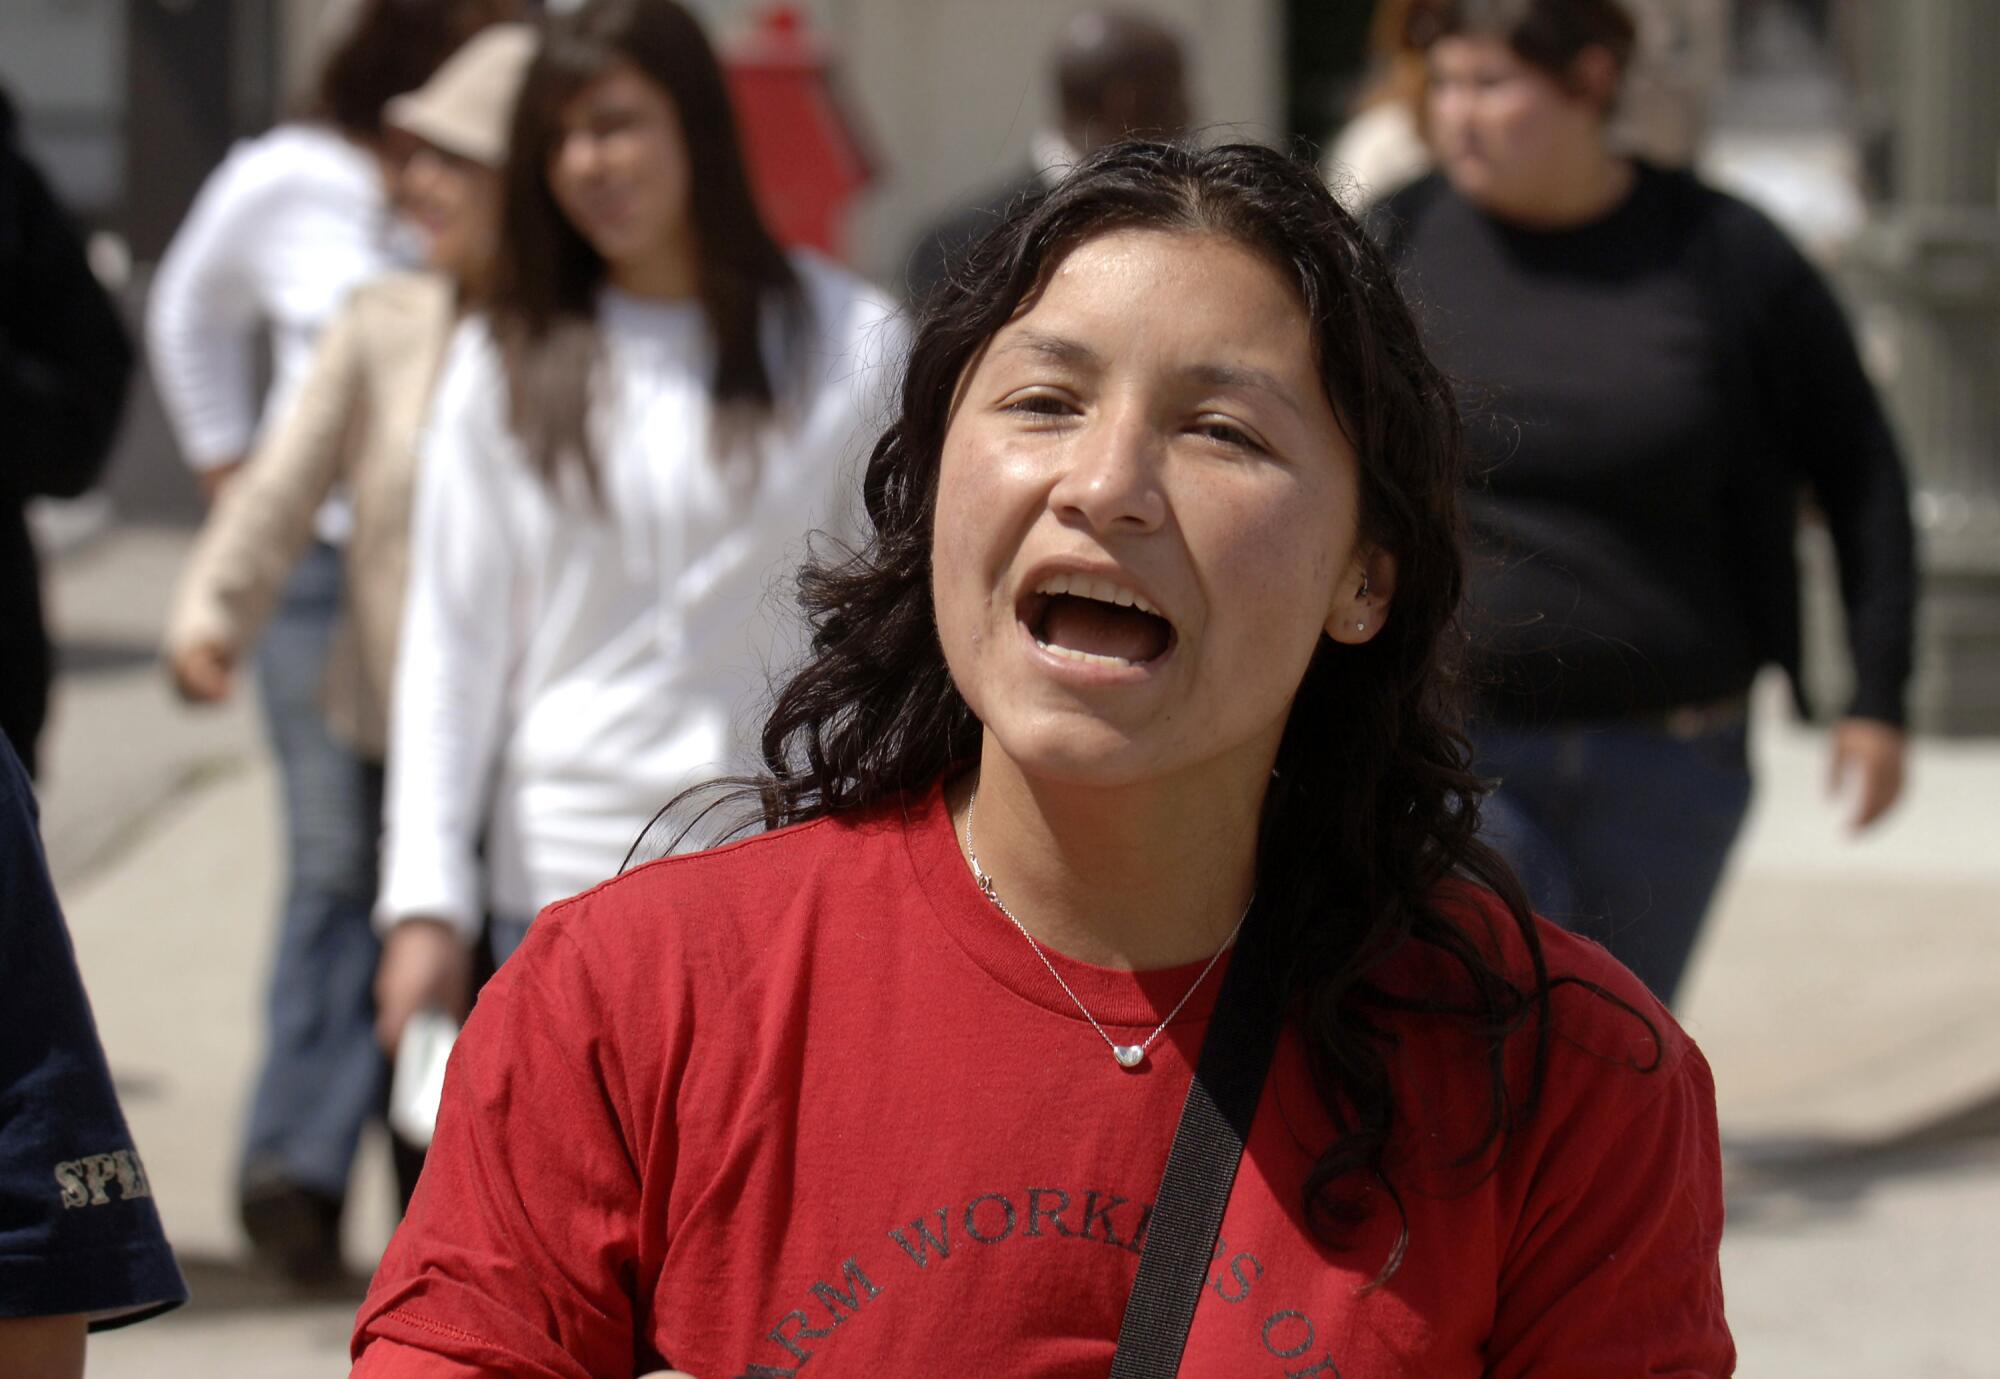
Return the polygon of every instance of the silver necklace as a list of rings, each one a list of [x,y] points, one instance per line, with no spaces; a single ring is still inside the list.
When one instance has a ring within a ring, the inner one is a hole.
[[[1062,976],[1040,944],[998,896],[993,882],[980,863],[973,845],[973,820],[977,797],[976,789],[968,801],[965,835],[966,851],[976,883],[989,902],[1015,926],[1061,988],[1110,1049],[1115,1060],[1122,1068],[1133,1069],[1143,1062],[1151,1047],[1203,983],[1222,956],[1234,942],[1249,914],[1248,906],[1222,945],[1209,960],[1188,990],[1149,1035],[1138,1044],[1120,1044],[1114,1041]]]

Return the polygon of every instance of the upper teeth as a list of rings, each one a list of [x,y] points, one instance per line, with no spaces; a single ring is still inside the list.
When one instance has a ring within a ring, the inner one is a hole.
[[[1123,606],[1130,606],[1154,616],[1161,616],[1156,608],[1140,595],[1111,581],[1074,573],[1056,573],[1045,578],[1035,589],[1036,594],[1055,595],[1063,594]]]

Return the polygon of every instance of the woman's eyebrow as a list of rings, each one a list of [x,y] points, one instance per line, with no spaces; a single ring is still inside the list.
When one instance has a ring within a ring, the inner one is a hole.
[[[1205,388],[1219,391],[1234,390],[1266,393],[1297,415],[1303,416],[1302,410],[1289,389],[1275,376],[1264,370],[1247,366],[1205,363],[1187,366],[1181,373],[1188,380]]]
[[[1071,339],[1028,327],[1021,327],[1000,349],[1000,353],[1025,353],[1082,370],[1100,369],[1102,362],[1101,356],[1089,346]]]
[[[1217,391],[1252,391],[1267,394],[1298,416],[1305,414],[1288,387],[1268,371],[1254,367],[1209,362],[1189,365],[1179,371],[1180,377],[1203,389]],[[1021,353],[1085,372],[1102,372],[1103,358],[1095,349],[1079,341],[1029,327],[1021,327],[996,351],[1001,354]]]

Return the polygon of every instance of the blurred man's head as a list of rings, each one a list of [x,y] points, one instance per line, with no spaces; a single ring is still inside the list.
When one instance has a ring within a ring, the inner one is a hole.
[[[1183,51],[1175,31],[1150,17],[1126,11],[1101,9],[1082,12],[1069,23],[1052,56],[1064,136],[1080,155],[1131,135],[1174,136],[1186,131],[1190,118]]]

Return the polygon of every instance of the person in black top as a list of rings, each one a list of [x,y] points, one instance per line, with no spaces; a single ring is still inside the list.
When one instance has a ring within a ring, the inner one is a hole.
[[[1746,694],[1760,666],[1776,662],[1800,682],[1799,582],[1793,552],[1802,492],[1809,496],[1835,541],[1854,663],[1855,693],[1833,733],[1833,779],[1854,778],[1856,826],[1868,826],[1893,804],[1901,787],[1916,575],[1906,481],[1884,416],[1829,287],[1768,219],[1697,179],[1619,156],[1604,135],[1633,39],[1632,19],[1613,0],[1419,0],[1410,38],[1428,54],[1428,120],[1441,170],[1387,200],[1375,221],[1419,313],[1431,353],[1459,383],[1476,478],[1466,506],[1475,559],[1467,614],[1482,702],[1475,738],[1484,771],[1499,779],[1490,826],[1544,912],[1602,940],[1664,999],[1672,1000],[1748,801]]]
[[[25,771],[6,741],[0,739],[0,1373],[13,1378],[81,1375],[85,1330],[103,1330],[145,1319],[187,1301],[186,1288],[164,1236],[147,1177],[120,1110],[41,847],[34,799]]]
[[[42,610],[38,564],[24,515],[25,502],[36,496],[75,497],[95,483],[110,452],[133,363],[133,349],[114,307],[88,268],[80,237],[52,196],[42,176],[16,147],[13,105],[0,90],[0,433],[5,435],[5,455],[0,457],[0,727],[33,775],[38,739],[47,711],[53,661]]]
[[[1089,152],[1133,135],[1174,136],[1186,129],[1190,116],[1186,66],[1181,40],[1172,28],[1147,15],[1130,10],[1092,9],[1080,12],[1068,22],[1049,62],[1060,114],[1059,127],[1039,131],[1032,140],[1029,165],[1002,184],[984,191],[921,232],[906,258],[907,299],[920,303],[948,276],[980,238],[1000,223],[1018,202],[1040,196]]]

